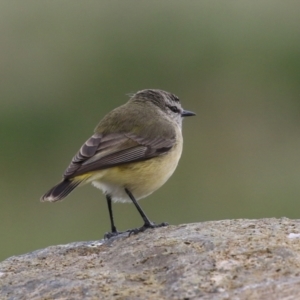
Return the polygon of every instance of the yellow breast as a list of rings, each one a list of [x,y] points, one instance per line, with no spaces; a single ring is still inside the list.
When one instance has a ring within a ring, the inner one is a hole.
[[[103,192],[111,195],[114,201],[126,202],[130,200],[124,190],[124,188],[128,188],[137,200],[147,196],[162,186],[174,172],[178,164],[182,151],[183,142],[181,132],[180,133],[177,138],[177,142],[169,152],[163,155],[144,161],[131,163],[106,169],[92,176],[88,181],[93,183],[96,187],[100,188]]]

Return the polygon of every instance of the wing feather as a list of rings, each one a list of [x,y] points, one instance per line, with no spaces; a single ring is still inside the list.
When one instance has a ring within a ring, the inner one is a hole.
[[[85,173],[112,167],[117,165],[146,160],[167,153],[173,146],[175,142],[175,138],[168,139],[161,137],[157,137],[150,139],[140,137],[133,134],[115,133],[104,135],[100,133],[95,133],[92,137],[85,142],[78,152],[73,158],[70,164],[64,174],[64,178],[72,178]]]

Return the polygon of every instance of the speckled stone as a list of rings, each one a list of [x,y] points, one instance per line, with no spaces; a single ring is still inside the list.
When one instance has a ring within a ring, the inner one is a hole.
[[[55,299],[63,300],[81,299],[143,299],[226,299],[230,300],[241,299],[300,299],[300,220],[283,219],[242,220],[225,220],[164,227],[129,236],[121,236],[108,241],[80,242],[50,247],[23,255],[12,257],[0,263],[0,300]]]

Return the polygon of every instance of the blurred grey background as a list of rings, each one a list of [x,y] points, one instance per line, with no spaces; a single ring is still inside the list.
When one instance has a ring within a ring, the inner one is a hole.
[[[105,199],[102,193],[89,185],[76,190],[61,203],[39,203],[40,196],[59,181],[63,172],[81,145],[92,133],[99,120],[109,111],[127,101],[128,93],[147,88],[160,88],[174,93],[180,97],[184,108],[196,112],[197,116],[185,120],[183,131],[185,141],[183,155],[176,172],[162,188],[140,203],[152,221],[174,224],[231,218],[300,217],[300,21],[299,16],[300,2],[266,1],[67,1],[4,1],[0,2],[0,36],[1,40],[0,63],[1,180],[0,185],[0,259],[52,245],[76,241],[100,239],[109,228],[109,220]],[[142,221],[132,204],[114,204],[116,224],[120,230],[142,226]]]

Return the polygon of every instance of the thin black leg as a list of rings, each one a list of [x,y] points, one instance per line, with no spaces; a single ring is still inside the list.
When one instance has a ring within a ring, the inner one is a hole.
[[[126,233],[130,235],[132,234],[136,234],[140,232],[142,232],[149,228],[153,228],[165,226],[169,225],[166,223],[162,223],[157,225],[149,220],[145,213],[143,211],[130,191],[126,188],[125,187],[125,191],[130,198],[137,209],[142,218],[143,218],[144,224],[142,227],[134,229],[128,230],[125,232],[118,232],[114,223],[113,213],[112,208],[112,199],[110,195],[106,195],[106,198],[108,207],[111,226],[111,232],[106,233],[104,236],[105,239],[109,239],[118,235]]]
[[[112,237],[116,236],[121,233],[119,232],[118,232],[115,226],[113,217],[112,206],[112,200],[110,195],[106,195],[106,198],[109,212],[111,227],[111,232],[107,232],[104,236],[105,239],[110,239]]]
[[[106,198],[109,212],[111,227],[111,232],[113,233],[117,233],[117,230],[114,224],[113,214],[112,209],[112,200],[110,195],[106,195]]]
[[[132,194],[126,187],[125,190],[125,191],[130,198],[137,209],[139,213],[143,219],[145,226],[152,227],[150,226],[155,224],[151,222],[143,211],[142,208],[141,208]]]
[[[142,218],[144,222],[144,224],[141,228],[130,230],[128,231],[131,233],[136,233],[141,232],[147,229],[148,228],[153,228],[165,226],[169,225],[167,223],[163,223],[156,225],[155,223],[151,222],[142,209],[139,205],[134,197],[130,191],[126,188],[125,187],[125,191],[130,198],[137,209]]]

